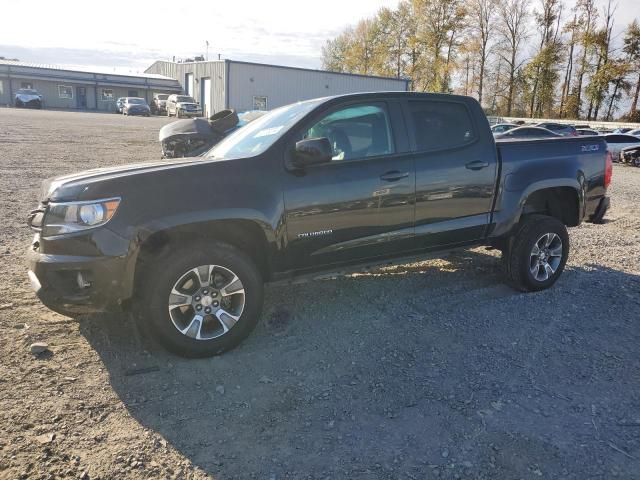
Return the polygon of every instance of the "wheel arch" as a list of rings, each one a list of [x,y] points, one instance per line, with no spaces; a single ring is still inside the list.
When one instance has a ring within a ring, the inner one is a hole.
[[[218,219],[215,220],[176,225],[151,232],[139,239],[135,261],[133,288],[133,296],[138,285],[146,270],[148,263],[169,254],[173,250],[190,244],[206,242],[223,242],[239,249],[249,256],[256,265],[263,279],[267,281],[271,276],[272,270],[270,250],[272,247],[264,228],[259,222],[245,219]]]

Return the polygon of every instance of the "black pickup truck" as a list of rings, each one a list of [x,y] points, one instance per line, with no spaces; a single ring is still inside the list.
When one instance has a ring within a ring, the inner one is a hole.
[[[255,327],[261,312],[264,283],[330,273],[340,273],[419,257],[456,248],[484,245],[502,250],[507,282],[523,292],[549,288],[562,272],[569,253],[568,227],[601,220],[610,204],[606,192],[612,176],[611,158],[602,138],[585,137],[495,142],[483,111],[475,100],[461,96],[405,93],[356,94],[306,101],[279,108],[233,133],[202,157],[97,169],[44,181],[40,206],[29,215],[28,223],[36,233],[28,253],[29,277],[38,296],[49,308],[67,315],[128,308],[170,349],[185,356],[216,355],[237,345]]]

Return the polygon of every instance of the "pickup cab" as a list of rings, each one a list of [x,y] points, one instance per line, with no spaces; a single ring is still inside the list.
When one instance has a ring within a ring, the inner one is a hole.
[[[355,94],[306,101],[279,108],[234,132],[201,157],[97,169],[47,180],[43,184],[41,202],[27,220],[36,235],[28,252],[29,278],[40,300],[51,309],[68,315],[109,310],[129,310],[172,351],[188,356],[213,356],[236,346],[256,326],[262,307],[264,283],[341,273],[438,254],[451,249],[485,246],[501,250],[506,281],[521,292],[551,288],[563,271],[569,252],[568,226],[601,221],[608,207],[612,167],[605,140],[598,137],[580,137],[495,141],[479,103],[463,96],[396,92]]]

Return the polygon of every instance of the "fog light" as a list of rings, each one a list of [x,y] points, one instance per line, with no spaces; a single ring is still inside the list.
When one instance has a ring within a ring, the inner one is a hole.
[[[91,283],[85,279],[82,273],[83,272],[78,272],[76,278],[78,286],[81,289],[86,289],[90,287]]]

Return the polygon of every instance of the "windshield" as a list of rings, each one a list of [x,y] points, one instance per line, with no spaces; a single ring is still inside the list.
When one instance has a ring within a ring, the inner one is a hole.
[[[207,158],[227,159],[258,155],[268,148],[299,120],[321,103],[321,100],[313,100],[282,107],[273,111],[241,128],[214,147],[207,156]]]
[[[146,102],[144,99],[140,98],[128,98],[127,103],[134,104],[145,104]]]
[[[166,95],[157,95],[157,99],[162,100],[167,100],[169,95],[168,94]]]
[[[23,89],[19,90],[20,93],[30,95],[38,95],[38,92],[34,90],[30,89]]]
[[[195,103],[195,101],[192,97],[188,96],[177,96],[176,98],[176,102],[184,102]]]

